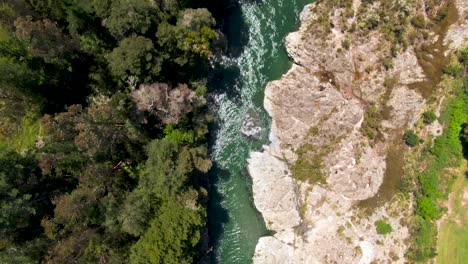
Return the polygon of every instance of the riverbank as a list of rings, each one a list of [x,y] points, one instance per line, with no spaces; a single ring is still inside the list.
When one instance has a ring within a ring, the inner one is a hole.
[[[271,144],[264,147],[263,152],[252,152],[249,162],[249,171],[253,180],[254,204],[262,214],[268,229],[273,231],[274,235],[261,238],[256,248],[254,263],[318,263],[327,262],[350,263],[368,263],[375,261],[405,262],[408,246],[406,242],[410,232],[406,219],[413,214],[413,200],[410,196],[392,193],[385,195],[386,199],[367,208],[357,207],[360,201],[380,196],[380,187],[388,175],[402,178],[402,162],[388,163],[387,154],[394,146],[403,144],[401,137],[404,131],[414,126],[419,120],[427,105],[426,95],[411,85],[430,81],[424,68],[419,65],[420,53],[428,43],[436,43],[441,36],[414,22],[406,24],[408,35],[399,36],[392,28],[401,22],[396,18],[402,15],[411,19],[422,15],[430,22],[435,13],[440,13],[446,2],[428,11],[419,5],[400,6],[379,1],[367,5],[355,0],[351,6],[322,2],[306,6],[301,15],[300,30],[287,35],[286,42],[288,53],[295,65],[281,79],[267,84],[264,106],[272,118],[270,137]],[[392,231],[388,234],[378,233],[375,222],[384,222]],[[390,19],[385,22],[378,19],[383,11]],[[397,173],[385,174],[390,170]]]
[[[308,0],[267,0],[262,2],[252,1],[239,1],[239,5],[231,7],[223,17],[225,21],[223,31],[227,38],[228,48],[226,55],[215,61],[216,66],[211,78],[210,87],[213,92],[212,98],[215,104],[218,123],[212,130],[211,150],[214,167],[210,173],[211,190],[209,214],[209,222],[211,245],[213,249],[212,263],[251,263],[258,238],[269,234],[260,215],[253,205],[251,181],[246,169],[248,156],[251,151],[259,150],[263,144],[267,144],[270,120],[263,107],[264,88],[267,82],[279,78],[291,65],[282,43],[284,36],[298,25],[297,17],[300,11]]]

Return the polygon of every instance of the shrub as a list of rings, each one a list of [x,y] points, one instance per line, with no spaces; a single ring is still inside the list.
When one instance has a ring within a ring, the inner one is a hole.
[[[458,56],[459,58],[460,63],[465,67],[468,67],[468,47],[465,48],[461,50],[460,51]]]
[[[361,130],[364,135],[366,135],[369,139],[374,140],[376,137],[378,133],[380,125],[381,117],[381,115],[377,108],[376,104],[372,104],[368,109],[365,115],[364,120],[362,124]]]
[[[350,41],[347,39],[346,39],[342,41],[342,45],[343,49],[348,50],[349,50],[351,42],[350,44]]]
[[[437,22],[441,22],[443,20],[448,16],[449,12],[449,11],[448,7],[444,6],[442,7],[438,10],[437,15],[435,18],[435,19]]]
[[[403,136],[403,138],[405,141],[406,145],[413,147],[419,144],[419,139],[418,135],[417,135],[412,131],[414,130],[407,130]]]
[[[349,31],[351,32],[355,32],[356,30],[356,28],[357,26],[355,21],[352,22],[354,23],[352,23]]]
[[[396,46],[392,46],[391,49],[391,53],[392,57],[397,57],[398,53],[398,48]]]
[[[436,256],[437,231],[434,223],[430,221],[425,220],[419,217],[418,216],[417,222],[415,227],[417,231],[417,234],[415,238],[415,246],[410,248],[407,255],[409,259],[414,260],[418,262],[423,262],[427,260]]]
[[[386,70],[392,69],[393,67],[393,63],[391,59],[389,58],[383,58],[382,61],[382,63]]]
[[[423,113],[423,122],[426,124],[431,124],[437,119],[437,115],[432,111],[427,111]]]
[[[344,14],[346,18],[350,18],[354,17],[354,10],[352,8],[348,8],[346,9]]]
[[[417,28],[421,28],[421,29],[426,27],[426,23],[425,18],[423,14],[417,14],[419,15],[415,15],[411,20],[411,24],[415,27]]]
[[[443,70],[444,74],[448,74],[454,77],[458,77],[461,76],[461,75],[463,68],[461,64],[459,62],[454,56],[451,61]]]
[[[393,230],[391,225],[386,222],[382,220],[379,220],[375,222],[376,230],[378,234],[385,235],[391,233]]]
[[[429,36],[429,32],[427,30],[423,30],[425,31],[422,31],[422,35],[424,39],[424,40],[428,40],[430,35]]]
[[[294,178],[301,181],[306,181],[312,184],[319,183],[326,184],[326,179],[324,173],[322,172],[323,168],[323,164],[322,157],[323,153],[316,153],[316,148],[308,143],[297,150],[298,157],[296,161],[291,168],[292,176]]]

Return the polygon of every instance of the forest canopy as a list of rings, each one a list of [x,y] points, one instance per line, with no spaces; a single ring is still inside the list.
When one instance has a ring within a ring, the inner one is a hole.
[[[206,233],[207,173],[211,166],[207,148],[207,133],[211,115],[205,99],[209,58],[222,49],[223,35],[216,27],[216,22],[208,8],[214,6],[210,1],[152,0],[53,0],[2,0],[0,6],[0,263],[192,263],[204,258],[200,240]]]

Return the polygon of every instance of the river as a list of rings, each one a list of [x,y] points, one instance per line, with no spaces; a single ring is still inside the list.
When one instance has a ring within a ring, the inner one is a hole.
[[[268,234],[261,216],[254,207],[250,179],[246,169],[249,153],[267,143],[270,124],[271,120],[263,108],[264,89],[267,83],[272,80],[277,79],[291,67],[284,45],[284,38],[287,33],[297,29],[299,13],[310,0],[240,0],[238,5],[229,9],[224,19],[223,29],[228,41],[228,51],[226,55],[218,59],[216,68],[210,79],[210,86],[214,94],[214,100],[217,106],[218,123],[212,130],[211,151],[214,164],[210,177],[212,187],[210,192],[209,219],[210,237],[214,253],[211,262],[224,264],[239,263],[251,263],[257,241],[260,237]],[[251,130],[254,136],[249,138],[242,134],[243,125],[248,116],[252,117]]]

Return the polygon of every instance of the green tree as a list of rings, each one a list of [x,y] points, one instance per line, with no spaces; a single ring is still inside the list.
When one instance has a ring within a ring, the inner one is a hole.
[[[49,0],[27,0],[28,3],[31,8],[36,12],[43,17],[46,17],[55,20],[61,20],[65,19],[66,15],[66,5],[68,1],[60,0],[59,0],[52,2]]]
[[[0,100],[7,100],[12,105],[24,107],[33,103],[38,104],[40,103],[42,98],[38,95],[36,89],[39,83],[43,82],[44,74],[39,70],[33,70],[29,65],[31,61],[31,57],[28,51],[25,43],[16,38],[12,38],[6,41],[0,41]]]
[[[92,6],[95,13],[101,18],[105,18],[109,16],[111,12],[111,5],[113,1],[111,0],[92,0]]]
[[[5,264],[25,264],[38,263],[38,262],[46,252],[47,248],[51,243],[42,237],[38,237],[28,241],[8,246],[0,249],[0,263]],[[6,246],[3,243],[2,246]],[[3,242],[1,238],[0,241]]]
[[[149,222],[154,215],[155,208],[158,202],[158,198],[153,195],[143,188],[137,188],[126,196],[122,209],[119,215],[119,220],[122,224],[122,229],[127,233],[134,236],[139,236],[143,234],[146,230]]]
[[[118,158],[122,146],[130,141],[128,130],[131,126],[127,121],[125,114],[127,110],[126,100],[126,96],[120,93],[116,93],[111,98],[103,96],[94,97],[90,106],[84,109],[81,105],[73,105],[68,108],[68,111],[60,113],[53,117],[46,115],[42,118],[42,125],[46,139],[46,146],[43,152],[52,154],[53,153],[57,154],[64,151],[73,152],[78,151],[82,155],[86,154],[89,158],[110,160]],[[57,158],[65,158],[70,155],[55,155],[56,158],[50,157],[52,162],[57,162]]]
[[[160,70],[161,64],[160,60],[156,56],[154,47],[152,42],[150,39],[140,36],[132,36],[124,39],[118,44],[120,45],[110,53],[107,58],[111,72],[114,76],[122,80],[126,80],[130,77],[137,77],[140,81],[145,82],[150,81],[152,76],[157,75]]]
[[[193,9],[189,8],[182,11],[179,18],[177,22],[178,26],[180,26],[189,29],[189,30],[199,32],[204,27],[212,28],[215,24],[215,20],[209,11],[205,8]]]
[[[6,152],[0,154],[0,234],[4,239],[10,237],[15,238],[20,230],[25,229],[31,224],[31,220],[35,215],[40,204],[35,201],[38,196],[37,185],[40,181],[37,174],[37,165],[31,157],[24,157],[14,152]]]
[[[110,31],[116,38],[121,39],[129,36],[134,33],[139,34],[145,34],[150,29],[153,24],[163,16],[158,6],[155,2],[147,0],[134,0],[130,1],[126,0],[114,0],[111,5],[110,14],[106,21]],[[105,12],[102,9],[103,7],[95,4],[101,14]]]
[[[146,161],[145,172],[140,179],[140,185],[151,190],[151,192],[159,196],[172,196],[178,192],[187,181],[190,175],[193,171],[193,166],[190,154],[187,147],[180,148],[176,143],[166,140],[153,140],[147,147],[148,160]]]
[[[62,33],[62,32],[53,21],[46,19],[35,21],[33,21],[32,17],[28,16],[29,17],[19,17],[15,22],[16,36],[27,44],[28,48],[32,55],[43,59],[48,63],[54,63],[63,64],[67,63],[66,56],[71,54],[78,49],[78,44],[69,37]]]
[[[95,229],[87,228],[83,228],[83,229],[70,234],[56,243],[51,248],[48,252],[48,255],[45,259],[45,263],[56,264],[67,263],[71,263],[75,262],[84,263],[80,261],[76,261],[82,256],[90,242],[95,239],[96,239],[98,235]]]
[[[96,222],[95,218],[98,214],[98,205],[99,193],[95,192],[94,189],[79,186],[69,194],[64,194],[58,197],[54,198],[53,202],[55,206],[54,213],[54,218],[56,222],[63,225],[68,229],[72,229],[77,226],[85,226]]]
[[[179,203],[172,201],[168,201],[161,206],[157,212],[157,216],[152,220],[149,228],[136,244],[131,248],[130,263],[135,264],[145,264],[149,263],[156,264],[162,263],[169,264],[173,264],[192,263],[196,250],[196,246],[200,238],[200,228],[204,226],[203,214],[202,212],[187,208]]]
[[[168,22],[164,22],[159,25],[156,35],[158,43],[163,51],[163,55],[165,59],[176,63],[181,66],[184,65],[193,59],[208,57],[211,53],[211,44],[217,35],[211,28],[214,24],[214,19],[208,11],[207,9],[186,9],[180,13],[176,25],[169,24]]]

